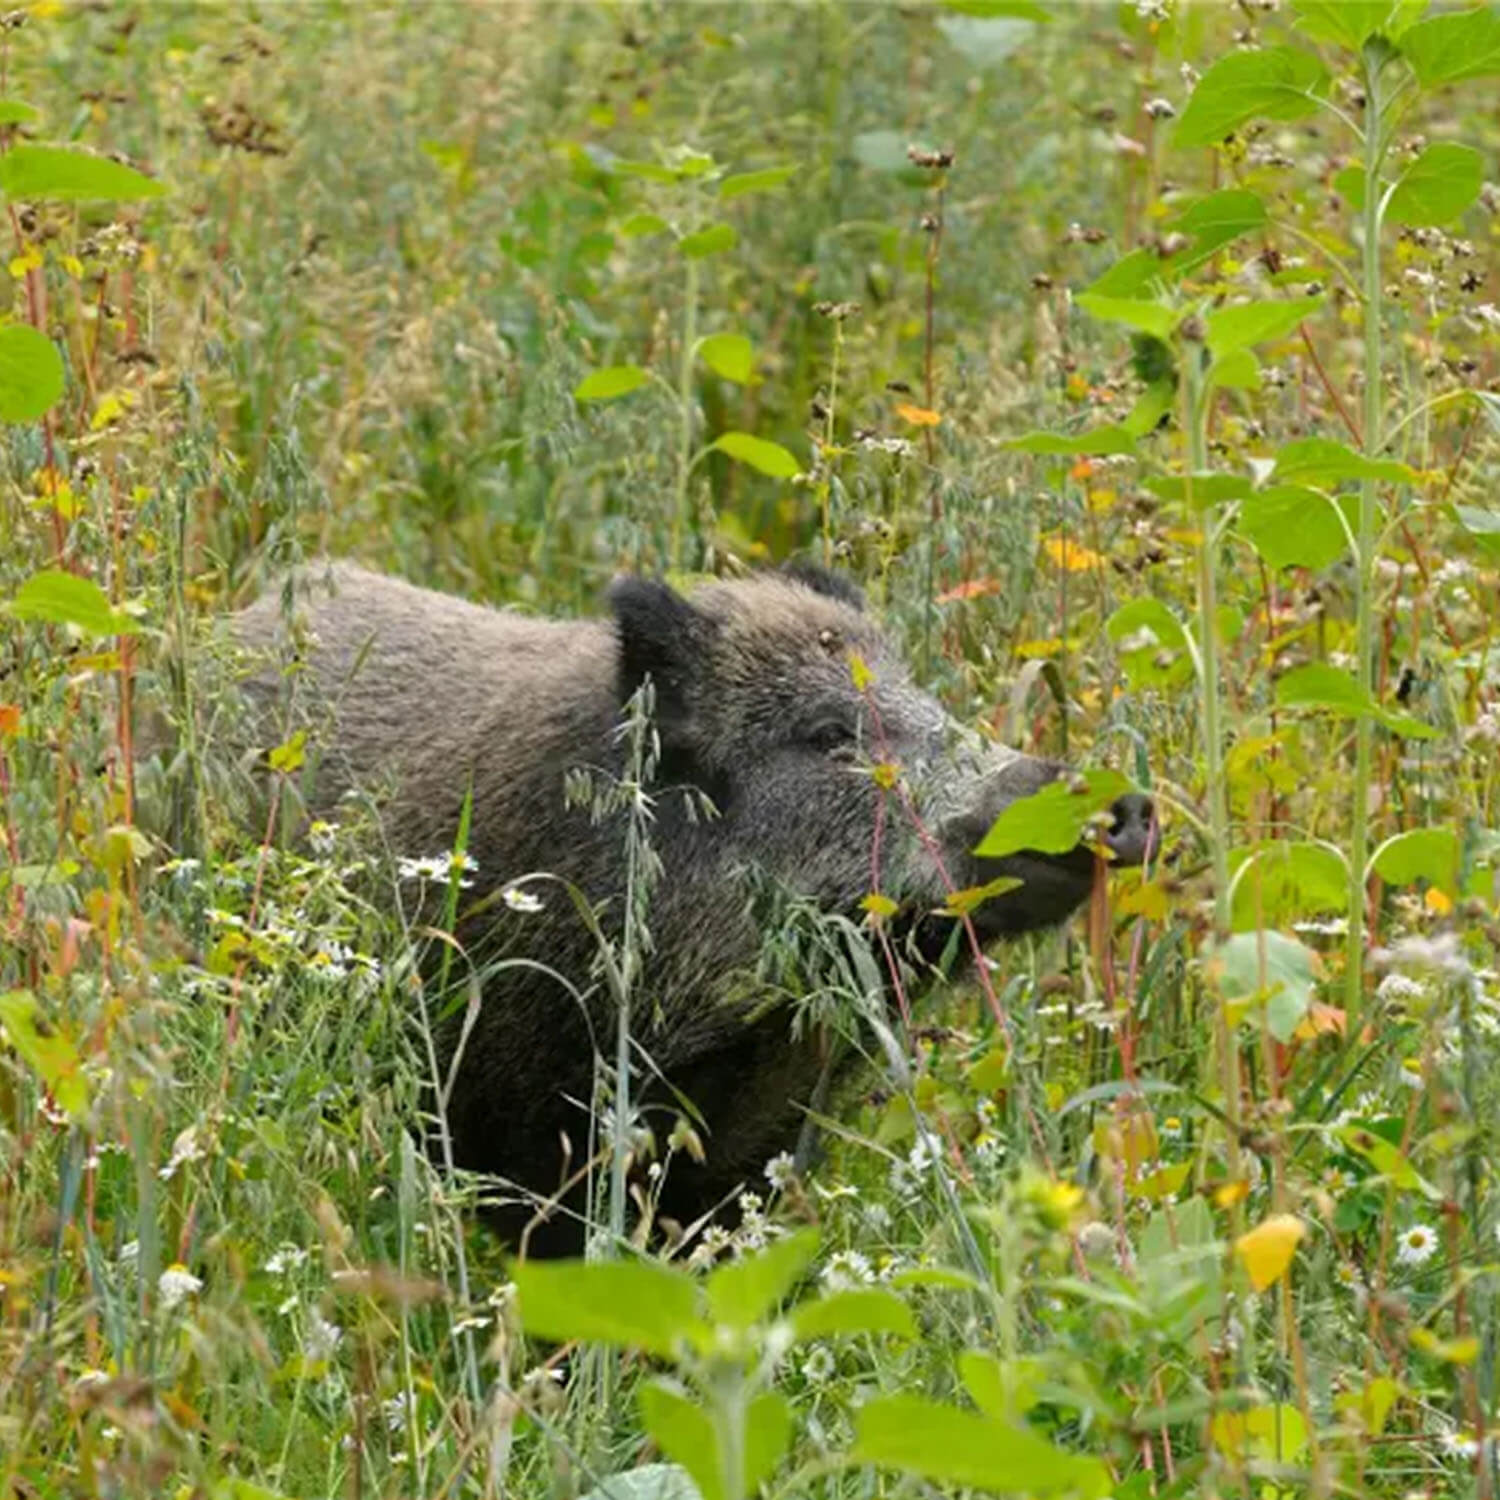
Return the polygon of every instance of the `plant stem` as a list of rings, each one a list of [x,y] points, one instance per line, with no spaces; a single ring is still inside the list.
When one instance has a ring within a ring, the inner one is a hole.
[[[672,525],[671,562],[673,567],[681,569],[686,565],[683,550],[689,500],[689,479],[692,466],[695,418],[693,377],[699,292],[699,267],[696,259],[689,257],[686,262],[681,360],[678,390],[681,425],[676,493]]]
[[[1382,203],[1379,175],[1382,152],[1381,73],[1386,58],[1368,47],[1364,53],[1366,96],[1364,139],[1365,182],[1362,255],[1364,306],[1364,398],[1363,433],[1365,454],[1373,458],[1381,451],[1381,270],[1379,241]],[[1365,714],[1356,721],[1356,761],[1352,800],[1346,960],[1346,1024],[1352,1036],[1362,1007],[1365,935],[1366,864],[1368,852],[1368,805],[1373,753],[1373,720]],[[1361,484],[1357,538],[1356,674],[1362,699],[1369,702],[1374,689],[1374,622],[1373,593],[1378,503],[1374,479],[1366,478]]]

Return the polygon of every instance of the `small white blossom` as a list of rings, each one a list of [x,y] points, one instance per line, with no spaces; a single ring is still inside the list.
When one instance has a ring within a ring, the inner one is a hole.
[[[188,1127],[176,1137],[168,1162],[160,1169],[157,1174],[162,1181],[169,1181],[175,1174],[179,1167],[202,1158],[204,1154],[195,1127]]]
[[[1424,1087],[1423,1070],[1421,1060],[1417,1058],[1408,1058],[1402,1060],[1399,1066],[1397,1076],[1400,1083],[1407,1088],[1419,1091]]]
[[[1443,1450],[1448,1456],[1471,1464],[1478,1456],[1480,1449],[1479,1441],[1470,1433],[1458,1431],[1451,1431],[1443,1434],[1440,1440]]]
[[[336,841],[337,829],[334,825],[324,820],[313,820],[308,829],[308,842],[313,852],[321,858],[333,853]]]
[[[544,910],[545,903],[537,896],[516,886],[507,886],[502,893],[502,899],[511,910],[525,914],[534,914]]]
[[[342,1338],[342,1329],[327,1319],[316,1309],[311,1309],[309,1315],[307,1326],[304,1336],[303,1349],[305,1357],[312,1362],[323,1362],[331,1358]]]
[[[291,1244],[283,1244],[266,1260],[264,1270],[271,1275],[280,1276],[298,1268],[307,1260],[309,1254],[306,1250]]]
[[[385,1401],[382,1405],[382,1411],[387,1430],[393,1434],[398,1434],[404,1431],[409,1416],[410,1404],[408,1393],[403,1391]]]
[[[201,1291],[203,1282],[180,1263],[174,1263],[159,1275],[157,1287],[161,1305],[166,1310],[174,1309],[188,1297]]]
[[[814,1347],[803,1362],[801,1368],[802,1375],[811,1384],[825,1384],[836,1372],[836,1363],[830,1350],[821,1344]]]
[[[765,1165],[764,1174],[773,1191],[783,1191],[795,1180],[795,1168],[794,1159],[790,1152],[782,1151],[770,1159]]]
[[[1422,985],[1405,975],[1394,973],[1384,976],[1377,988],[1376,999],[1384,1003],[1399,1003],[1423,999],[1425,992]]]
[[[843,1290],[871,1283],[874,1278],[872,1267],[867,1257],[857,1250],[841,1250],[832,1255],[823,1273],[823,1282],[830,1290]]]
[[[1398,1239],[1397,1260],[1401,1265],[1418,1266],[1425,1264],[1437,1250],[1438,1240],[1436,1232],[1427,1225],[1415,1224],[1402,1232]]]

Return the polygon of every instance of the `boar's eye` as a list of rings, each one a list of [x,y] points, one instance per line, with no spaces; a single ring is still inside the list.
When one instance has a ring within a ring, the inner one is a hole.
[[[857,741],[856,731],[852,724],[842,719],[827,719],[815,723],[801,738],[806,747],[820,753],[832,753],[840,750],[853,749]]]

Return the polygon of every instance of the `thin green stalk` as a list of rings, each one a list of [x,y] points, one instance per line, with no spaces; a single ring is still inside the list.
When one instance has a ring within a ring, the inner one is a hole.
[[[699,267],[696,259],[688,257],[686,261],[682,354],[679,374],[678,395],[681,423],[676,493],[672,526],[671,560],[674,567],[685,567],[683,548],[688,517],[689,481],[693,460],[695,403],[693,378],[699,294]]]
[[[1381,451],[1381,287],[1380,234],[1382,203],[1379,175],[1382,156],[1382,102],[1380,88],[1385,56],[1368,45],[1364,53],[1366,88],[1364,143],[1365,190],[1363,216],[1364,380],[1363,449],[1372,458]],[[1373,754],[1373,720],[1366,714],[1356,722],[1356,762],[1352,799],[1345,1007],[1349,1032],[1353,1036],[1362,1006],[1365,936],[1366,865],[1368,854],[1368,806]],[[1357,538],[1356,674],[1362,698],[1369,702],[1374,690],[1374,575],[1378,505],[1375,480],[1367,478],[1361,484]]]

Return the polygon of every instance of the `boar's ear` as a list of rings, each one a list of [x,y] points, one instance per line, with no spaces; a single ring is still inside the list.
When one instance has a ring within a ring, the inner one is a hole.
[[[692,685],[708,641],[716,627],[712,621],[662,581],[627,575],[616,578],[608,593],[615,616],[620,647],[620,689],[622,702],[635,692],[648,673],[655,687],[656,719],[664,741],[681,741],[686,736],[691,715]]]
[[[865,599],[861,590],[845,575],[806,559],[793,559],[783,563],[780,572],[812,590],[862,611],[865,606]]]

